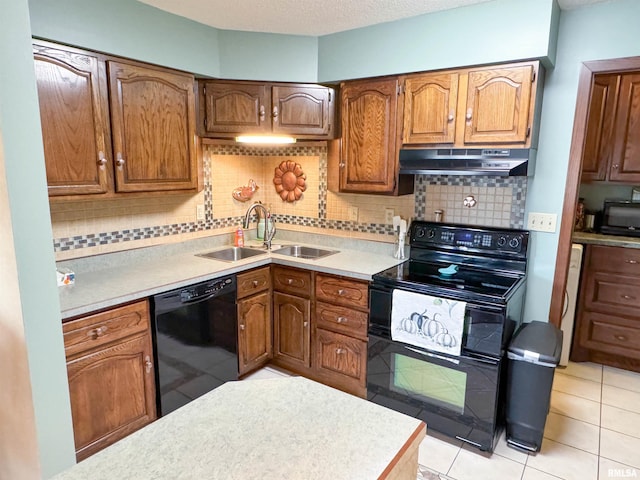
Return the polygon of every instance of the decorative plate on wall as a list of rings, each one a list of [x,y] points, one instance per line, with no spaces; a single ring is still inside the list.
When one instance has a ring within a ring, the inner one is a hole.
[[[306,176],[303,171],[301,165],[293,161],[282,161],[279,166],[275,168],[275,175],[273,181],[277,193],[279,194],[283,201],[292,202],[299,200],[306,189]]]

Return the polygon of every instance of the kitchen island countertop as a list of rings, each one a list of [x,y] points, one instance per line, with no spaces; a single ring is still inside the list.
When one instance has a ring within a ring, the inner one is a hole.
[[[416,479],[418,447],[426,432],[425,424],[421,421],[301,377],[229,382],[94,455],[56,476],[55,480],[157,479],[292,480],[306,479],[329,480]]]

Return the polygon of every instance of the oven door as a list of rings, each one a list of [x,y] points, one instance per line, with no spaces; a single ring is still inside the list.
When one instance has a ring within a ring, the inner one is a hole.
[[[467,356],[455,357],[433,353],[369,333],[367,379],[367,396],[370,401],[425,421],[428,428],[469,443],[484,451],[492,452],[495,442],[499,413],[500,380],[502,361],[497,359]]]

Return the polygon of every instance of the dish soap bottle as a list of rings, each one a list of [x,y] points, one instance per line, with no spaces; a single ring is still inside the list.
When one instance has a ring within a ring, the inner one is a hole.
[[[235,233],[235,238],[234,245],[237,247],[244,247],[244,233],[242,227],[238,227]]]

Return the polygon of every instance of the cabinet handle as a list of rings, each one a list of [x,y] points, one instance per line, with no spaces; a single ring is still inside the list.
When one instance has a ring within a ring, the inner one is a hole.
[[[448,122],[452,122],[453,121],[455,117],[454,118],[454,114],[453,110],[449,113],[448,118]]]
[[[153,365],[150,359],[150,356],[145,356],[145,365],[146,373],[151,373],[151,371],[153,367]]]
[[[105,334],[109,327],[105,326],[101,326],[91,330],[87,333],[87,336],[94,338],[92,339],[98,339],[96,338],[100,337]]]
[[[345,293],[346,292],[342,289],[339,289],[337,292],[339,296],[343,296]]]
[[[345,323],[349,320],[346,317],[340,316],[338,317],[337,318],[337,323]]]
[[[116,165],[118,168],[122,168],[124,166],[125,162],[125,161],[120,152],[118,152],[117,155]]]
[[[276,121],[277,121],[278,116],[279,112],[278,111],[278,107],[274,105],[272,113],[275,122]]]
[[[345,164],[346,163],[343,162],[339,163],[339,167],[342,168],[346,167],[345,166]]]
[[[620,341],[627,341],[627,337],[624,335],[615,335],[615,338]]]
[[[466,118],[467,121],[470,121],[472,118],[472,110],[470,107],[467,111]]]
[[[291,278],[290,277],[287,281],[287,284],[290,285],[293,283],[293,279]]]
[[[254,280],[253,279],[252,284],[254,288],[258,287],[258,281],[256,280]]]
[[[240,330],[244,331],[246,327],[245,326],[244,324],[240,324],[239,326]]]
[[[336,348],[335,353],[339,355],[340,355],[345,353],[345,349],[341,348]]]
[[[636,298],[635,296],[625,295],[620,296],[624,299],[631,300],[635,300]]]
[[[639,262],[636,260],[631,259],[629,260],[625,260],[626,263],[632,264],[636,264]]]
[[[265,110],[264,105],[260,105],[259,110],[259,116],[261,121],[264,121],[265,119]]]
[[[619,168],[619,164],[614,164],[613,163],[612,168],[617,170]]]
[[[305,328],[307,327],[309,322],[308,321],[304,321],[303,323],[303,327]]]
[[[98,154],[98,166],[102,168],[106,165],[107,161],[106,157],[103,151],[99,151]]]

